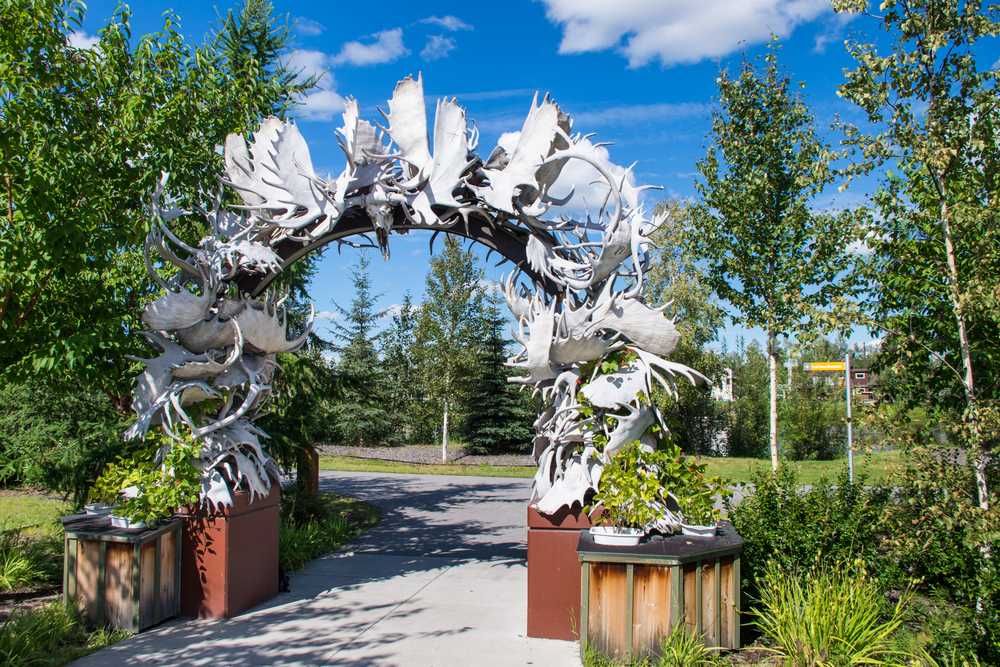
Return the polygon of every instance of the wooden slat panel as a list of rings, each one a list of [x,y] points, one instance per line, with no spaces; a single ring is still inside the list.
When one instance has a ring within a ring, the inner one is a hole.
[[[606,655],[613,657],[626,655],[626,566],[617,564],[596,563],[591,566],[588,618],[588,636],[590,643]]]
[[[704,641],[705,645],[709,647],[718,646],[718,640],[716,624],[716,605],[715,584],[716,580],[715,571],[715,559],[707,559],[703,562],[702,583],[702,602],[703,608],[702,612]]]
[[[122,543],[105,542],[107,546],[107,556],[104,587],[104,622],[119,628],[129,629],[133,628],[132,568],[134,548],[132,544]]]
[[[734,580],[733,575],[733,556],[724,556],[719,559],[721,572],[721,617],[720,640],[719,645],[728,648],[735,648],[733,593]]]
[[[636,565],[634,569],[633,624],[633,645],[641,656],[659,652],[659,639],[670,632],[671,586],[671,567]]]
[[[154,624],[154,609],[153,605],[155,580],[154,573],[156,565],[155,561],[156,541],[153,540],[142,545],[141,550],[140,589],[140,609],[139,628],[143,629]]]
[[[97,599],[100,548],[98,540],[79,540],[78,544],[76,564],[77,574],[76,578],[77,584],[77,600],[84,622],[89,625],[96,624],[98,615]]]
[[[697,562],[692,562],[683,565],[683,593],[684,607],[683,616],[685,623],[687,634],[695,634],[697,629],[697,606],[700,601],[696,598],[697,587],[696,583],[697,569]]]

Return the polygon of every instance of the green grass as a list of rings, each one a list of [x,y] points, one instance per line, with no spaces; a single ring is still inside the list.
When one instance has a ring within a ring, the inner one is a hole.
[[[536,467],[444,464],[417,464],[339,456],[320,455],[320,469],[356,472],[378,472],[387,473],[532,478],[536,471]],[[767,469],[770,465],[769,460],[740,458],[706,458],[702,460],[709,465],[707,473],[711,476],[719,475],[740,484],[750,482],[753,467]],[[900,466],[898,452],[881,452],[876,454],[855,456],[855,476],[866,473],[868,482],[884,481],[887,471]],[[830,461],[805,461],[787,463],[798,468],[800,484],[815,484],[822,476],[834,481],[847,466],[847,458]]]
[[[20,529],[24,535],[62,535],[62,530],[58,520],[60,516],[65,516],[73,512],[73,504],[65,501],[37,496],[2,495],[0,499],[0,528],[7,529]]]
[[[535,467],[478,465],[474,466],[453,464],[419,464],[339,456],[320,455],[319,465],[321,470],[329,470],[359,472],[374,472],[406,474],[454,475],[498,477],[532,478],[537,470]]]

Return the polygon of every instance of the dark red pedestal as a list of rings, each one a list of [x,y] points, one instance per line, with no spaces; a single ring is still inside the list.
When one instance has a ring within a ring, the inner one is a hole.
[[[184,520],[182,546],[180,615],[201,618],[229,618],[270,599],[278,594],[279,486],[274,484],[267,498],[258,497],[250,504],[246,492],[233,493],[233,506],[211,510],[190,506],[180,513]]]
[[[527,511],[528,529],[527,547],[528,583],[527,632],[530,637],[570,640],[577,640],[580,628],[581,574],[579,558],[576,551],[581,530],[589,529],[592,525],[587,515],[576,509],[564,509],[554,515],[546,516],[529,507]]]

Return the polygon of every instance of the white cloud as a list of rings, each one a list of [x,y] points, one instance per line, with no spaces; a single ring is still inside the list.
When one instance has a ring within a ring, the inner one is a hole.
[[[320,76],[319,85],[328,91],[336,88],[335,80],[328,70],[332,60],[329,55],[320,51],[308,49],[301,49],[293,52],[287,63],[290,70],[299,72],[297,78],[301,80],[314,76]]]
[[[658,103],[656,104],[621,106],[604,108],[596,111],[584,111],[573,114],[574,126],[583,127],[622,124],[632,124],[640,122],[660,121],[687,118],[706,118],[709,113],[709,106],[701,103]]]
[[[573,198],[563,206],[550,209],[548,218],[562,212],[581,215],[586,209],[596,221],[600,208],[611,190],[599,172],[589,163],[579,159],[570,159],[562,169],[558,178],[550,189],[550,195],[554,198],[564,198],[573,190]],[[584,152],[620,182],[627,169],[611,162],[609,153],[606,147],[593,145],[589,139],[583,139],[580,144]],[[509,132],[501,135],[498,144],[511,155],[516,145],[521,132]],[[635,186],[634,173],[628,171],[627,185]]]
[[[78,33],[76,32],[71,32],[67,35],[70,45],[74,48],[88,50],[94,48],[100,41],[99,37],[90,36],[85,32]]]
[[[453,39],[439,35],[430,35],[426,45],[419,55],[428,62],[441,58],[447,57],[448,53],[456,47]]]
[[[312,121],[331,121],[336,114],[344,113],[344,99],[334,91],[320,90],[306,96],[302,102],[302,110],[304,113],[304,119]]]
[[[798,25],[834,12],[828,0],[704,0],[697,2],[685,0],[553,0],[543,0],[549,20],[563,28],[563,38],[558,50],[562,55],[615,49],[627,57],[630,67],[640,67],[658,59],[665,66],[681,63],[692,63],[707,58],[725,55],[738,49],[741,41],[759,43],[768,40],[771,30],[783,37],[788,37]]]
[[[478,284],[485,294],[491,295],[495,294],[499,295],[503,295],[503,287],[501,283],[496,281],[484,278],[479,280]]]
[[[387,63],[392,62],[411,53],[404,46],[402,37],[403,33],[402,28],[393,28],[395,29],[382,31],[371,35],[376,41],[370,44],[364,44],[359,41],[353,41],[344,44],[339,54],[330,60],[332,65],[349,64],[362,66]]]
[[[340,312],[334,311],[323,310],[315,313],[315,318],[318,320],[327,320],[332,322],[343,321],[343,316]]]
[[[316,36],[321,34],[326,28],[320,23],[305,17],[297,17],[295,20],[295,29],[299,34],[309,36]]]
[[[465,30],[473,30],[472,26],[465,23],[458,18],[452,15],[447,15],[443,17],[432,16],[419,21],[425,23],[438,25],[450,31]]]

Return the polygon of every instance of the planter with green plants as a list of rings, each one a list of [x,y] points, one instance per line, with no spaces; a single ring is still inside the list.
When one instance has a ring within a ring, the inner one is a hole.
[[[109,464],[92,489],[90,496],[111,506],[112,527],[137,529],[152,526],[161,519],[171,515],[181,506],[198,500],[201,471],[193,464],[201,449],[200,443],[174,441],[160,461],[154,461],[154,454],[164,443],[165,436],[148,436],[147,446],[127,458],[120,457],[116,463]]]
[[[621,448],[604,467],[592,504],[584,508],[588,513],[600,506],[603,512],[594,519],[599,524],[590,530],[598,544],[635,545],[650,531],[671,532],[674,526],[679,526],[685,535],[711,536],[716,534],[720,511],[715,508],[716,497],[727,498],[733,495],[726,481],[717,476],[709,478],[706,474],[707,464],[698,464],[696,457],[683,455],[679,447],[672,444],[655,452],[636,441]]]

